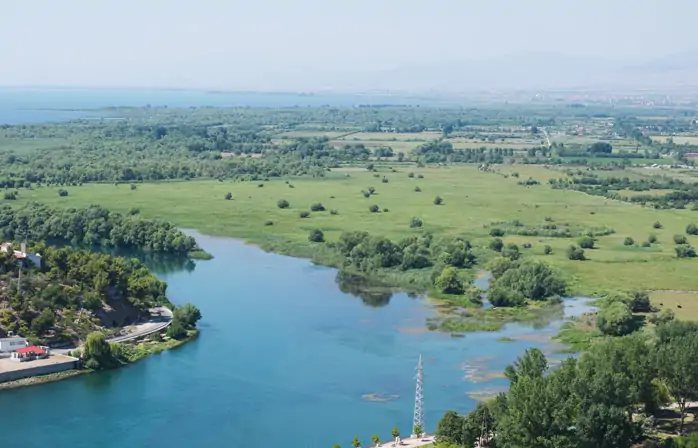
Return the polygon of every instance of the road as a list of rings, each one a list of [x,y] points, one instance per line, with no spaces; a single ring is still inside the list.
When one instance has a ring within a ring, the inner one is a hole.
[[[394,441],[385,442],[377,446],[380,448],[397,447],[409,447],[407,448],[419,447],[427,445],[430,445],[434,443],[434,437],[429,435],[424,436],[426,437],[418,438],[403,438],[398,446]]]
[[[108,342],[118,343],[140,338],[163,330],[169,326],[172,320],[173,314],[171,310],[165,307],[157,307],[149,310],[151,313],[151,319],[150,321],[125,327],[121,330],[128,333],[107,339]],[[66,355],[78,347],[73,345],[69,347],[64,347],[50,350],[54,353]]]

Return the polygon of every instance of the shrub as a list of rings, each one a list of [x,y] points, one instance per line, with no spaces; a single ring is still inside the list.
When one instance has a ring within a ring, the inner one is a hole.
[[[373,171],[375,167],[376,166],[372,163],[368,163],[370,164],[367,164],[366,169],[369,171]]]
[[[375,190],[376,191],[374,187],[368,187],[368,192],[371,194],[375,194]]]
[[[409,178],[414,178],[415,174],[413,172],[409,172],[408,175]]]
[[[259,188],[264,187],[264,184],[262,183],[260,183],[257,185]]]
[[[264,226],[272,226],[274,224],[273,221],[269,220],[268,220],[264,222]]]
[[[690,235],[698,235],[698,228],[695,224],[691,223],[686,228],[686,233]]]
[[[641,246],[645,248],[650,247],[651,247],[651,243],[648,241],[646,241],[642,243]]]
[[[494,307],[514,307],[523,305],[525,302],[525,298],[521,292],[514,290],[500,287],[495,285],[488,290],[487,295],[488,300]]]
[[[544,253],[545,255],[549,255],[552,254],[553,251],[551,246],[549,245],[545,245],[544,249]]]
[[[339,210],[333,209],[331,211],[330,209],[330,214],[333,215],[337,215],[339,214],[338,211]]]
[[[653,228],[656,229],[662,229],[663,226],[662,225],[659,221],[655,221],[657,222],[653,223]]]
[[[509,259],[513,261],[518,260],[520,256],[520,252],[519,249],[517,245],[512,243],[509,243],[503,248],[501,252],[504,257]]]
[[[686,244],[682,245],[680,245],[675,248],[677,258],[692,258],[696,257],[696,253],[694,248],[690,245]]]
[[[16,195],[14,191],[8,191],[4,193],[4,199],[7,200],[16,200]]]
[[[504,245],[502,240],[499,238],[494,238],[489,244],[489,248],[494,251],[499,252],[501,251]]]
[[[128,214],[132,216],[137,215],[141,212],[140,211],[139,208],[133,207],[129,209]]]
[[[595,241],[594,237],[584,236],[586,237],[582,237],[579,241],[579,246],[583,249],[594,249]]]
[[[315,203],[310,206],[311,211],[316,212],[324,211],[326,210],[324,206],[320,203]]]
[[[63,189],[59,189],[58,192],[59,196],[64,197],[68,196],[68,191]]]
[[[309,232],[308,240],[311,242],[316,243],[324,242],[324,233],[319,229],[314,229]]]
[[[232,199],[232,195],[229,191],[228,193],[226,193],[225,198],[226,200],[230,200]]]
[[[388,208],[384,208],[381,210],[385,213],[389,212],[389,209]]]
[[[630,307],[632,312],[644,312],[644,313],[652,311],[651,308],[651,304],[649,296],[646,291],[634,291],[630,293]]]
[[[389,182],[388,178],[384,176],[381,181],[383,183],[387,183]]]
[[[410,228],[421,228],[423,225],[423,221],[417,217],[412,217],[409,224]]]
[[[289,208],[290,206],[289,202],[288,201],[284,199],[281,199],[277,201],[277,204],[278,208],[283,209]]]
[[[584,250],[573,245],[570,245],[566,251],[566,256],[567,254],[568,259],[573,260],[582,261],[586,259],[584,254]]]
[[[454,267],[446,267],[435,280],[434,283],[436,287],[440,292],[448,294],[463,294],[464,290],[462,281],[458,273],[458,269]]]
[[[525,249],[529,249],[532,248],[532,244],[530,243],[525,243],[521,246]]]
[[[130,190],[136,190],[137,188],[138,187],[134,184],[131,184],[130,186]]]
[[[673,237],[674,243],[680,245],[687,244],[687,239],[685,235],[674,235]]]
[[[651,244],[654,244],[658,242],[657,236],[653,234],[650,234],[648,238],[648,242]]]
[[[554,221],[552,217],[547,216],[543,219],[547,222],[552,222]]]
[[[310,212],[308,211],[303,211],[299,213],[299,217],[302,218],[306,218],[310,217]]]
[[[362,195],[366,198],[368,198],[372,195],[369,192],[362,190]]]
[[[635,244],[634,239],[630,237],[626,237],[624,240],[623,244],[626,246],[632,246]]]
[[[414,189],[415,192],[421,192],[421,188],[419,186],[415,186]]]
[[[501,237],[505,235],[505,231],[499,228],[492,228],[489,233],[491,235],[489,236],[497,237]]]
[[[622,302],[616,301],[600,309],[597,314],[596,323],[598,329],[606,335],[621,336],[631,333],[634,329],[633,320],[633,316],[629,306]]]
[[[374,205],[369,206],[369,210],[371,213],[375,213],[379,212],[380,209],[379,206],[374,204]]]
[[[421,174],[417,174],[417,178],[422,179],[425,177]]]
[[[675,319],[675,315],[672,309],[664,309],[657,313],[652,313],[649,318],[649,322],[655,325],[659,325],[667,323]]]
[[[443,199],[439,196],[436,196],[433,201],[435,205],[441,205],[443,203]]]

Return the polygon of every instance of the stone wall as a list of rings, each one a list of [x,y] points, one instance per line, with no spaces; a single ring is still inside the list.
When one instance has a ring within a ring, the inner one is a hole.
[[[23,378],[36,376],[59,372],[78,368],[78,360],[74,358],[63,356],[67,360],[46,365],[42,365],[33,367],[28,363],[21,363],[23,364],[27,364],[27,367],[22,369],[0,372],[0,383],[19,379]]]

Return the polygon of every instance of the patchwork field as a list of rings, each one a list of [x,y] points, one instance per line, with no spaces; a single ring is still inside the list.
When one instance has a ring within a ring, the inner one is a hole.
[[[203,181],[140,184],[132,191],[128,185],[96,184],[66,188],[70,195],[60,198],[57,188],[42,187],[22,192],[14,205],[33,200],[64,207],[100,204],[122,213],[138,207],[144,216],[166,219],[184,228],[194,228],[210,234],[238,237],[288,253],[307,254],[309,229],[321,228],[328,241],[336,240],[343,230],[363,230],[392,238],[408,236],[421,231],[408,226],[412,217],[419,217],[424,223],[423,230],[437,234],[466,236],[477,245],[487,245],[490,240],[489,231],[493,224],[506,227],[515,220],[526,227],[534,228],[551,223],[579,231],[604,227],[614,229],[616,233],[598,238],[598,249],[586,250],[587,261],[569,261],[564,252],[577,238],[536,237],[513,235],[504,237],[505,242],[530,243],[533,247],[522,250],[526,256],[544,258],[566,273],[576,293],[589,295],[613,290],[635,288],[654,290],[698,290],[697,260],[675,258],[673,235],[683,234],[688,223],[698,222],[698,212],[687,210],[656,210],[591,196],[576,192],[551,189],[545,182],[549,177],[560,177],[561,173],[538,166],[501,166],[503,172],[519,171],[519,178],[481,171],[472,166],[417,168],[413,166],[373,173],[363,170],[330,173],[327,179],[276,180],[264,183]],[[319,201],[328,211],[311,213],[309,218],[301,218],[298,214]],[[526,187],[516,182],[529,177],[539,180],[541,185]],[[638,246],[652,234],[656,235],[658,243],[646,248]],[[281,198],[290,202],[290,209],[279,209],[276,204]],[[628,235],[637,242],[634,246],[622,245]],[[361,192],[375,187],[375,193],[366,199]],[[658,220],[663,224],[663,229],[653,229],[652,224]],[[553,248],[552,255],[544,255],[545,244]],[[369,211],[371,204],[382,209],[377,214]],[[688,236],[689,242],[698,246],[698,237]],[[443,199],[443,205],[434,205],[436,195]],[[233,200],[223,199],[227,192],[233,193]]]

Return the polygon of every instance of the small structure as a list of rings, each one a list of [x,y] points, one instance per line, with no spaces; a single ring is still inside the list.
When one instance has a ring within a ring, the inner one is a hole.
[[[1,244],[0,245],[0,251],[6,253],[10,253],[11,249],[14,256],[18,261],[29,260],[37,267],[41,267],[41,255],[37,253],[38,254],[30,254],[26,252],[26,243],[21,243],[21,250],[12,250],[12,243],[6,242]]]
[[[48,358],[50,351],[49,347],[35,346],[27,346],[17,350],[11,354],[11,360],[17,362],[23,362],[32,361],[38,359],[43,359]]]
[[[0,338],[0,353],[6,353],[13,352],[24,347],[28,345],[26,338],[16,337],[9,337],[7,338]]]

